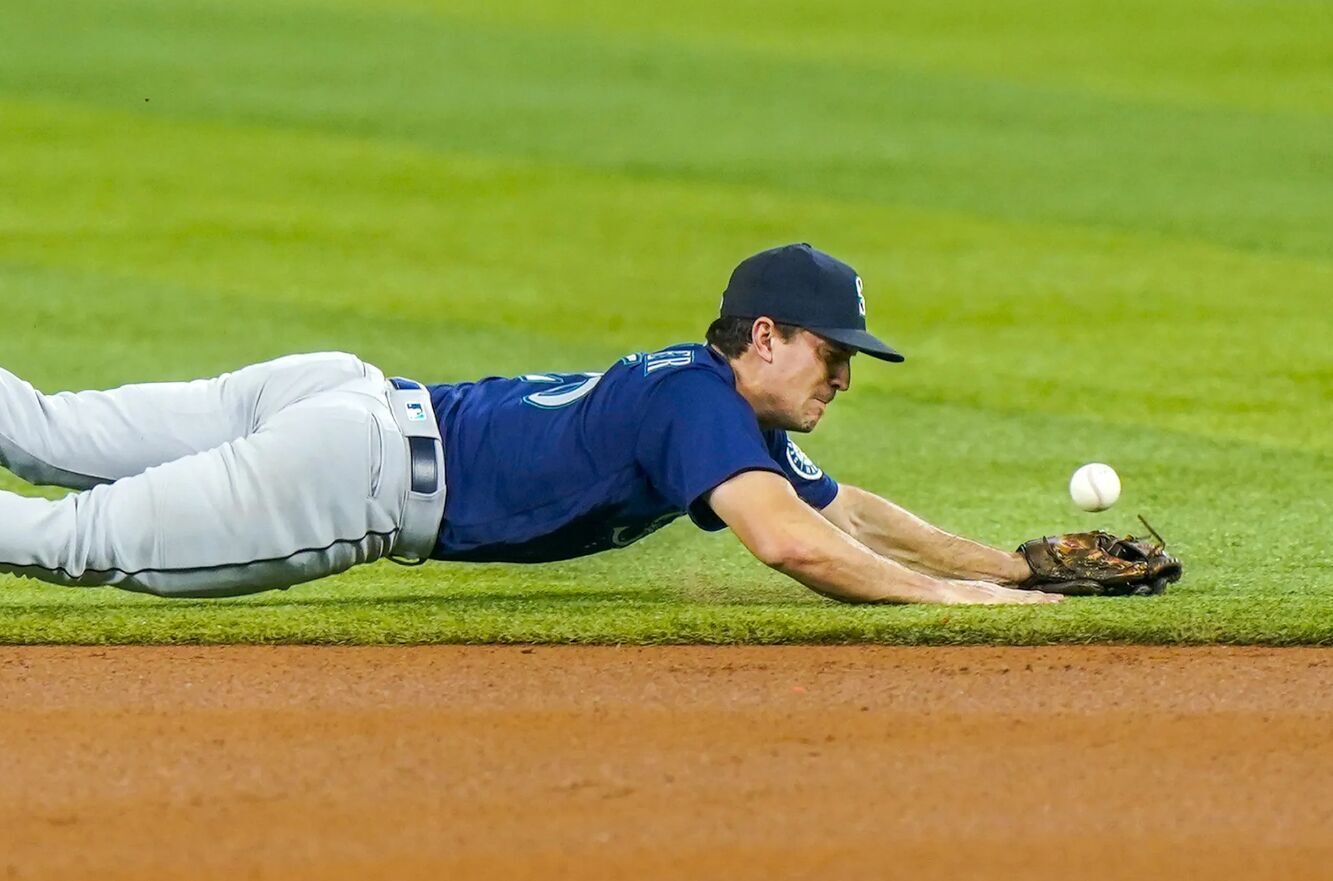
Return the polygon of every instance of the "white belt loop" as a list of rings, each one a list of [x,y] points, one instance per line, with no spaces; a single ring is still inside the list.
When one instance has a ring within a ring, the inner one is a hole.
[[[396,378],[387,382],[388,403],[407,450],[408,490],[397,538],[389,555],[389,560],[402,565],[419,565],[428,559],[436,544],[443,517],[447,491],[443,443],[428,391],[420,383]]]

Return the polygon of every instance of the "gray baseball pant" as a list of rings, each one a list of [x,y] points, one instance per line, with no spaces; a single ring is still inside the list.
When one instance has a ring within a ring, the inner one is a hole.
[[[165,596],[226,596],[292,586],[392,554],[427,555],[429,548],[419,524],[411,548],[403,548],[404,516],[424,500],[413,496],[408,438],[383,373],[350,354],[328,353],[290,356],[205,380],[131,385],[112,390],[46,395],[0,368],[0,464],[30,482],[83,490],[54,501],[0,491],[0,571],[65,585],[107,585]],[[425,499],[437,530],[443,507],[442,469],[438,498]],[[439,434],[433,418],[415,432]]]

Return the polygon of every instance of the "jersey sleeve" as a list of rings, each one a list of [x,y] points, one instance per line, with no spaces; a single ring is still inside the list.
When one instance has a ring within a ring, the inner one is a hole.
[[[745,471],[760,470],[782,473],[768,449],[753,411],[722,378],[703,370],[685,369],[663,377],[646,396],[635,453],[636,460],[656,490],[672,504],[687,512],[696,525],[710,532],[726,527],[703,499],[709,492],[732,477]]]
[[[798,495],[808,504],[818,511],[831,503],[838,494],[839,485],[807,456],[785,431],[776,430],[764,433],[770,455],[793,486]]]

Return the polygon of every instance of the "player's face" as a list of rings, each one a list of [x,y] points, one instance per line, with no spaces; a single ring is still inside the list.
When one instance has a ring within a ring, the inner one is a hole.
[[[808,331],[802,330],[787,341],[774,339],[774,365],[776,369],[773,385],[777,413],[772,414],[778,426],[790,431],[809,432],[815,428],[838,392],[849,390],[851,381],[850,361],[856,351],[822,338]]]

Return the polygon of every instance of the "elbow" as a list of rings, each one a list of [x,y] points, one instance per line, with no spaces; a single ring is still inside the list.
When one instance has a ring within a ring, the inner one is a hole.
[[[784,536],[771,538],[758,542],[751,549],[755,556],[768,567],[787,575],[791,575],[806,571],[817,563],[818,557],[813,546],[809,543],[796,538]]]

